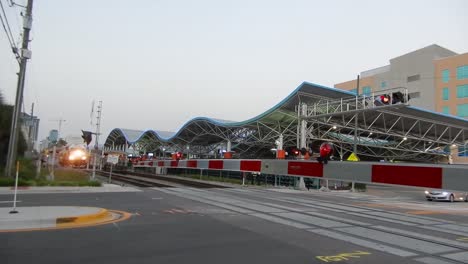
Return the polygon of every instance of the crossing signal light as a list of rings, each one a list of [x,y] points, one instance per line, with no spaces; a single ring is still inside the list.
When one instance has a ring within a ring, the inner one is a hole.
[[[300,152],[298,149],[293,149],[293,152],[292,152],[295,157],[299,156]]]
[[[402,92],[395,92],[391,94],[393,95],[392,96],[393,100],[392,104],[401,103],[406,103],[410,100],[410,96],[408,95],[406,99],[404,95]]]
[[[92,140],[92,132],[88,131],[83,131],[82,129],[82,137],[84,141],[88,146]]]
[[[325,142],[321,144],[320,147],[319,151],[320,155],[317,159],[320,163],[324,163],[327,164],[333,154],[334,150],[333,149],[333,144],[329,142]]]
[[[410,96],[408,95],[406,98],[405,95],[401,92],[393,92],[395,93],[379,95],[375,99],[375,104],[378,105],[388,105],[400,103],[406,103],[410,100]]]
[[[384,104],[386,105],[390,104],[390,97],[387,95],[381,95],[380,97],[380,101]]]

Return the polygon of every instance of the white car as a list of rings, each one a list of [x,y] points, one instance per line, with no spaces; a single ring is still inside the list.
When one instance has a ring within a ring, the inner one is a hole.
[[[463,201],[468,202],[468,193],[466,192],[455,192],[443,190],[426,190],[425,193],[426,199],[429,201],[435,200],[440,201],[447,201],[451,202],[458,201]]]

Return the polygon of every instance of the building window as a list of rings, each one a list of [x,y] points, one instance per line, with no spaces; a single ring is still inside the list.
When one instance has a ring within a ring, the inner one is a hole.
[[[420,76],[418,73],[417,75],[409,76],[407,78],[407,82],[411,82],[420,80]]]
[[[443,106],[442,109],[442,113],[446,114],[450,114],[450,111],[449,106]]]
[[[449,100],[449,89],[446,87],[445,86],[442,90],[442,96],[443,100]]]
[[[458,85],[457,88],[457,98],[468,98],[468,84],[464,84],[466,85]]]
[[[446,69],[442,71],[442,79],[443,83],[445,83],[449,82],[449,71],[450,70]]]
[[[380,86],[381,86],[382,89],[387,87],[387,83],[384,81],[382,81]]]
[[[420,92],[412,92],[414,93],[409,93],[409,98],[413,99],[418,98],[420,98]]]
[[[468,104],[461,104],[457,105],[457,115],[461,117],[468,117]]]
[[[362,94],[367,96],[371,94],[371,87],[369,86],[364,86],[362,90]]]
[[[458,149],[458,156],[463,157],[468,157],[468,146],[464,147],[463,146],[459,146]]]
[[[464,79],[468,79],[468,65],[462,65],[464,66],[457,67],[457,79],[460,80]]]

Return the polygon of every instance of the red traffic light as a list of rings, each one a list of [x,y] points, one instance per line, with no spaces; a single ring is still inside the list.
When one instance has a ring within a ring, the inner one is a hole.
[[[381,98],[381,102],[385,104],[389,104],[390,100],[390,99],[388,95],[384,95],[380,96]]]
[[[320,157],[317,158],[317,159],[321,164],[322,162],[326,164],[328,163],[328,161],[333,154],[333,144],[329,142],[325,142],[320,145],[319,154],[320,152]]]

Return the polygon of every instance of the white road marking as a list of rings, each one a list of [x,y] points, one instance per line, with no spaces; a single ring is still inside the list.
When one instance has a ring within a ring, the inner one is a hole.
[[[15,201],[0,201],[0,203],[12,203]],[[16,201],[17,203],[22,201]]]
[[[417,254],[412,252],[407,251],[396,248],[382,244],[362,239],[349,236],[328,230],[320,229],[309,229],[306,231],[320,235],[347,242],[357,245],[377,250],[383,252],[404,257],[410,257],[417,256]]]
[[[374,230],[362,227],[347,227],[343,228],[337,228],[336,230],[350,234],[394,245],[421,252],[435,254],[453,251],[459,250],[457,248],[441,245],[434,243],[419,240],[419,239],[410,238],[399,235],[392,234],[381,231]]]
[[[395,220],[389,219],[382,217],[375,216],[362,214],[363,213],[348,213],[348,214],[357,216],[367,218],[383,221],[399,224],[403,225],[412,226],[416,226],[416,224],[414,223],[409,223],[402,221]]]
[[[332,228],[350,226],[347,224],[343,223],[312,216],[298,213],[290,212],[286,212],[288,213],[275,213],[274,215],[281,217],[286,218],[300,222],[301,222],[325,228]]]
[[[383,217],[391,219],[400,220],[408,222],[420,224],[424,225],[428,225],[441,224],[440,222],[433,221],[417,218],[409,216],[397,215],[391,213],[377,212],[366,212],[366,214],[368,214],[376,216]]]
[[[450,239],[446,239],[438,237],[428,235],[420,234],[422,233],[413,232],[406,230],[393,228],[385,226],[373,226],[373,228],[379,229],[383,231],[387,231],[403,235],[409,235],[417,238],[426,239],[430,241],[438,242],[453,246],[465,248],[468,250],[468,244],[463,242],[455,241]]]
[[[444,257],[458,261],[465,263],[468,263],[468,252],[465,251],[465,252],[449,254],[443,255],[443,257]]]
[[[425,258],[420,258],[414,260],[427,264],[453,264],[453,262],[447,262],[436,258],[430,257],[423,257]]]

